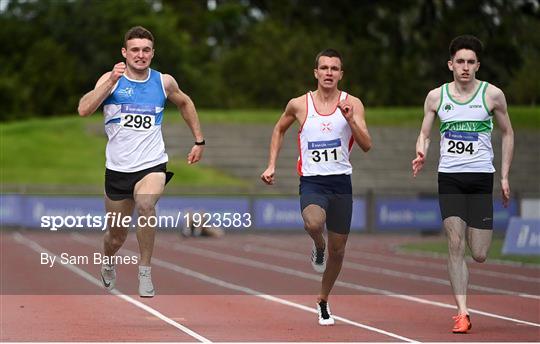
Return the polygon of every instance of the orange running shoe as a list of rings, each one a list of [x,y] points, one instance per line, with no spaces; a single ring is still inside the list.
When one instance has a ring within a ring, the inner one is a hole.
[[[470,316],[467,314],[459,314],[456,316],[452,317],[454,321],[454,326],[452,330],[453,333],[465,333],[472,328],[472,325],[470,320]]]

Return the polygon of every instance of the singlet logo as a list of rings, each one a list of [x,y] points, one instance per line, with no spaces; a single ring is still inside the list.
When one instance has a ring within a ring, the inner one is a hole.
[[[449,103],[447,103],[443,105],[443,111],[448,112],[453,110],[454,108],[453,104]]]
[[[332,123],[330,122],[325,122],[321,123],[321,131],[324,133],[328,133],[332,131]]]
[[[133,88],[131,87],[127,87],[123,89],[120,89],[117,94],[119,95],[118,96],[125,98],[131,98],[133,95]]]
[[[476,104],[471,104],[473,105],[469,105],[469,108],[482,108],[482,105]]]

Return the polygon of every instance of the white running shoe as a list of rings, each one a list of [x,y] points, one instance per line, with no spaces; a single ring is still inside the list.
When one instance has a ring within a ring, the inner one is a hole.
[[[331,314],[329,305],[327,301],[322,300],[317,303],[318,319],[319,326],[320,325],[325,326],[329,326],[334,325],[335,321]]]
[[[101,276],[102,282],[104,286],[107,290],[111,290],[114,289],[115,285],[116,276],[115,265],[113,264],[107,264],[103,263],[101,269]]]
[[[317,272],[323,274],[326,268],[326,262],[325,249],[318,249],[314,246],[313,246],[311,258],[311,262],[313,269]]]
[[[147,266],[139,266],[139,272],[138,276],[139,282],[139,293],[140,297],[147,297],[149,298],[154,296],[155,292],[153,284],[151,278],[151,267]]]

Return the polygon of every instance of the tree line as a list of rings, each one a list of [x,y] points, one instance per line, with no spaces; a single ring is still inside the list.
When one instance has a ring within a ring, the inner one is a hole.
[[[313,77],[314,57],[322,49],[330,47],[342,52],[345,74],[341,87],[361,98],[369,106],[420,106],[429,90],[452,79],[446,66],[449,40],[460,34],[474,34],[484,42],[485,48],[478,77],[503,88],[511,104],[536,105],[540,99],[540,33],[539,5],[537,0],[379,0],[340,0],[326,1],[290,0],[0,0],[0,84],[1,120],[75,113],[79,97],[93,88],[99,76],[123,59],[120,53],[125,31],[132,26],[141,25],[152,31],[155,37],[154,68],[173,75],[184,91],[190,95],[198,107],[215,108],[252,108],[283,107],[289,99],[316,87]]]

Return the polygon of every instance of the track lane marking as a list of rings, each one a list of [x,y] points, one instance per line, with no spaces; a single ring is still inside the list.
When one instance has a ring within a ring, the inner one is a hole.
[[[153,308],[122,293],[116,288],[108,292],[135,306],[147,312],[178,329],[201,342],[206,343],[212,343],[210,340],[181,324],[164,315]],[[38,253],[43,252],[55,257],[59,257],[36,242],[28,238],[17,232],[13,234],[14,240]],[[103,290],[103,287],[100,281],[85,271],[74,265],[70,264],[60,264],[62,266]]]
[[[182,274],[199,279],[208,283],[254,296],[270,301],[302,310],[308,312],[317,314],[317,310],[313,308],[304,305],[271,295],[246,287],[228,282],[169,262],[155,257],[152,257],[152,264]],[[364,324],[333,314],[334,318],[350,325],[381,334],[403,341],[413,343],[418,343],[420,342],[391,332],[390,332]],[[86,238],[78,233],[73,233],[72,236],[76,241],[90,246],[95,247],[95,242]],[[121,249],[130,255],[138,253],[126,248]]]
[[[446,279],[398,271],[390,269],[373,267],[368,265],[345,261],[344,260],[343,266],[354,270],[381,274],[394,277],[405,278],[415,281],[422,281],[441,285],[450,286],[450,282]],[[245,251],[264,254],[275,257],[283,257],[294,260],[301,261],[306,261],[306,256],[301,254],[281,249],[267,248],[255,245],[245,247]],[[495,288],[472,284],[469,284],[469,289],[479,291],[488,292],[496,294],[501,294],[533,299],[540,300],[540,296],[521,292],[517,292],[503,289]]]
[[[320,281],[321,276],[312,273],[308,273],[298,270],[283,267],[258,261],[251,259],[219,253],[203,249],[190,247],[186,245],[165,243],[161,241],[157,241],[158,245],[165,246],[169,246],[171,249],[183,252],[188,252],[209,258],[253,267],[285,274],[311,280]],[[338,281],[334,285],[357,290],[377,294],[379,294],[410,301],[423,304],[427,304],[448,309],[455,309],[454,305],[429,300],[413,296],[401,295],[391,291],[359,285],[354,283]],[[499,319],[536,327],[540,327],[540,323],[532,322],[505,316],[475,309],[469,309],[469,312]]]
[[[448,266],[445,264],[419,261],[413,258],[422,258],[447,259],[447,255],[443,254],[412,252],[400,250],[390,251],[393,257],[385,255],[368,252],[364,252],[364,249],[353,244],[348,247],[347,255],[351,257],[363,259],[369,259],[377,261],[387,262],[391,259],[391,263],[409,266],[417,266],[421,264],[426,267],[437,269],[446,270]],[[540,278],[532,277],[514,273],[508,273],[482,269],[471,268],[468,271],[475,274],[521,281],[528,282],[540,283]],[[531,269],[533,273],[539,273],[540,269],[537,265],[525,265],[518,263],[489,259],[484,265],[490,265],[496,267],[515,267]],[[265,237],[264,244],[274,243],[280,247],[287,246],[290,248],[297,248],[292,245],[287,244],[285,245],[277,239]],[[467,262],[475,262],[471,257],[466,257]],[[259,238],[252,236],[252,238],[260,242]],[[362,250],[360,255],[354,250]],[[537,268],[539,271],[533,271]]]

